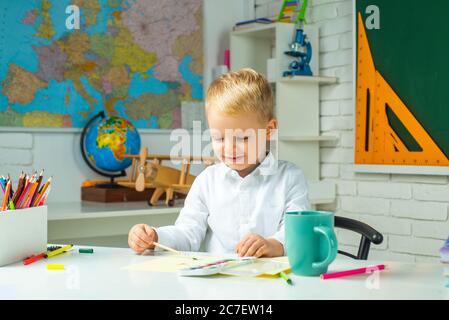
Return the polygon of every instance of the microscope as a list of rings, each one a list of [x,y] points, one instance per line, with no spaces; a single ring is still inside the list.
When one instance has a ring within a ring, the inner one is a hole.
[[[313,75],[312,71],[310,67],[310,63],[312,56],[312,47],[302,27],[299,24],[295,31],[294,39],[290,46],[290,50],[283,52],[287,55],[293,58],[289,65],[289,70],[282,73],[284,77],[293,76],[311,76]]]

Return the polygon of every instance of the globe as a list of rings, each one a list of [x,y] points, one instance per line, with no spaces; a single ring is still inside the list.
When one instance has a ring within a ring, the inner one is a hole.
[[[109,176],[108,174],[104,174],[98,170],[108,173],[115,173],[124,170],[130,166],[132,162],[131,159],[124,158],[125,155],[138,154],[140,149],[141,143],[140,135],[135,127],[127,120],[123,118],[115,116],[107,117],[102,112],[90,120],[84,129],[83,134],[81,139],[83,155],[88,162],[89,166],[98,172],[104,175]]]

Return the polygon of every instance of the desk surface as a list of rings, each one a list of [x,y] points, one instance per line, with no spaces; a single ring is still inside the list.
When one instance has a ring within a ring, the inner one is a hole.
[[[78,247],[70,252],[48,260],[40,261],[26,267],[19,263],[0,268],[0,299],[215,299],[362,299],[449,299],[449,288],[445,287],[442,264],[416,264],[392,262],[387,264],[388,269],[378,274],[378,289],[373,275],[365,275],[341,279],[325,280],[315,277],[299,277],[294,275],[290,276],[296,285],[290,287],[281,278],[246,278],[225,276],[196,278],[190,277],[181,277],[171,273],[156,273],[144,271],[124,270],[128,265],[156,258],[151,256],[138,256],[129,249],[109,248],[96,247],[94,254],[78,254]],[[376,261],[364,262],[349,260],[343,258],[335,260],[329,271],[346,269],[376,264]],[[65,264],[66,270],[58,271],[48,271],[45,266],[48,262]]]
[[[69,220],[89,219],[96,218],[107,218],[146,215],[153,215],[179,213],[182,207],[178,206],[172,207],[168,207],[164,205],[150,207],[147,203],[142,201],[138,202],[106,203],[89,202],[48,203],[48,221]]]

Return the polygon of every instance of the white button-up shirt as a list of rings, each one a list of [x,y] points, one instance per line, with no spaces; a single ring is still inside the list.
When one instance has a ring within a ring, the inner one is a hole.
[[[286,212],[302,211],[310,209],[308,197],[307,185],[302,171],[295,165],[286,161],[277,160],[270,152],[258,167],[246,177],[242,178],[238,173],[222,163],[217,164],[207,167],[195,180],[185,200],[184,206],[179,215],[174,225],[156,228],[159,243],[184,251],[199,251],[201,246],[208,252],[220,254],[235,253],[235,247],[247,234],[252,233],[258,234],[266,238],[273,238],[284,244],[284,216]]]

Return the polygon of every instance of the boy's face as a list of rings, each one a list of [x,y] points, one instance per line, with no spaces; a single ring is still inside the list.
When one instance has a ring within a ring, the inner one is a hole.
[[[261,121],[256,114],[242,114],[233,116],[227,115],[211,107],[207,113],[208,122],[211,134],[213,148],[216,156],[230,168],[237,171],[244,171],[254,167],[265,158],[266,150],[267,141],[277,128],[277,122],[274,118],[268,121]]]

